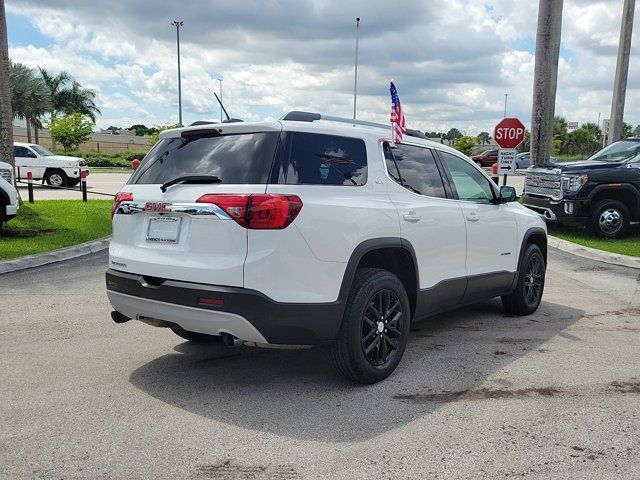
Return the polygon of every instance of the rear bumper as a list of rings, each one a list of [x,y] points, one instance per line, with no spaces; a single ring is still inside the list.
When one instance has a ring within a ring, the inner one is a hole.
[[[215,286],[172,280],[150,279],[142,276],[109,269],[106,274],[107,295],[115,310],[133,319],[144,317],[176,323],[186,330],[213,335],[228,333],[242,340],[274,344],[299,345],[312,345],[328,343],[335,339],[341,324],[343,305],[339,301],[328,303],[286,303],[276,302],[257,291],[242,288]],[[217,305],[203,304],[203,299],[214,301]]]

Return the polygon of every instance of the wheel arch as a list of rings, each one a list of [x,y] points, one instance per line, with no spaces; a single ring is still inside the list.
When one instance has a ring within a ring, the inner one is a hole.
[[[348,297],[357,269],[366,267],[385,269],[395,274],[401,281],[409,298],[412,317],[415,312],[419,285],[419,275],[415,251],[411,243],[398,237],[387,237],[367,240],[359,244],[354,250],[348,262],[342,282],[339,294],[339,298],[344,305]]]
[[[527,245],[534,244],[538,246],[542,252],[546,265],[547,261],[548,243],[547,234],[543,228],[539,227],[533,227],[526,231],[522,241],[518,262],[518,271],[522,266],[522,262]]]
[[[621,184],[618,186],[600,185],[591,192],[588,198],[592,206],[604,200],[615,200],[619,201],[627,206],[631,215],[631,220],[636,220],[640,219],[640,194],[633,186],[626,184]]]
[[[541,251],[544,259],[545,265],[547,264],[548,242],[547,232],[542,227],[532,227],[525,232],[521,244],[517,266],[517,273],[514,277],[511,290],[515,290],[519,276],[519,272],[521,272],[524,256],[528,245],[533,244],[537,245]]]

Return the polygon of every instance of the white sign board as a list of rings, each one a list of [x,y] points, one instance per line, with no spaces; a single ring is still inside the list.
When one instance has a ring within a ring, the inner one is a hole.
[[[502,175],[515,173],[516,169],[516,149],[500,149],[498,155],[498,175]]]
[[[577,122],[568,122],[567,125],[567,129],[570,130],[574,130],[579,128],[579,123]]]

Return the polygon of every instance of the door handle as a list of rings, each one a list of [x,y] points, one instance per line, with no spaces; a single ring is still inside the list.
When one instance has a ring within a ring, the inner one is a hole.
[[[411,211],[403,215],[403,219],[408,222],[414,223],[419,221],[421,220],[421,216],[416,213],[417,212]]]
[[[480,217],[479,216],[476,212],[471,212],[467,214],[465,218],[469,221],[471,222],[475,222],[479,220]]]

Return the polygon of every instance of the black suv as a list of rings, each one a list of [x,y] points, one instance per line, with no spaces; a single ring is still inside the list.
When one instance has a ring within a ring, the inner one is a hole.
[[[611,144],[584,161],[561,163],[529,168],[526,173],[523,200],[524,205],[544,215],[546,219],[569,225],[586,226],[594,233],[603,237],[616,238],[624,236],[628,232],[631,221],[640,221],[640,138],[628,138]]]

